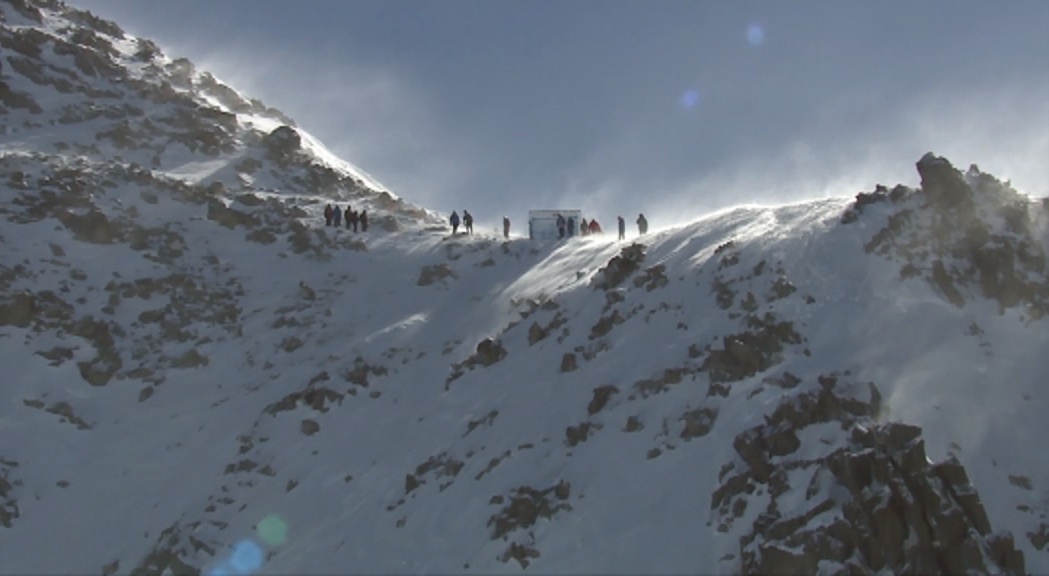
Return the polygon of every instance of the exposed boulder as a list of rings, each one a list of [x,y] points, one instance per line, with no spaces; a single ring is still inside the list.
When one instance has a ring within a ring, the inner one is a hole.
[[[506,357],[507,351],[498,340],[494,340],[490,338],[487,338],[478,343],[475,354],[473,357],[476,363],[482,366],[489,366],[501,360]]]
[[[428,286],[438,282],[442,282],[449,278],[453,279],[457,278],[457,274],[445,263],[440,264],[424,266],[421,271],[416,283],[417,286]]]
[[[36,299],[34,295],[27,291],[22,291],[11,294],[10,298],[5,302],[0,303],[0,326],[12,325],[17,327],[24,328],[28,327],[35,318],[37,312]]]
[[[58,212],[58,220],[71,231],[78,240],[96,244],[108,244],[112,243],[121,236],[119,225],[110,221],[103,212],[93,210],[85,214],[77,214],[67,211]]]
[[[958,209],[970,212],[974,209],[972,192],[959,171],[953,167],[947,159],[939,157],[930,152],[924,155],[916,164],[921,180],[921,190],[931,206],[939,210]]]
[[[576,356],[574,353],[564,353],[560,367],[560,372],[571,372],[577,370],[578,366]]]
[[[301,150],[301,138],[296,130],[286,125],[282,125],[272,131],[264,138],[263,143],[268,158],[282,165],[286,163],[291,159]]]
[[[596,387],[593,391],[593,397],[587,408],[588,415],[593,415],[601,411],[607,404],[611,397],[619,392],[615,386],[609,385]]]
[[[24,109],[34,114],[41,114],[43,110],[30,94],[23,92],[14,90],[6,83],[0,80],[0,104],[9,108],[16,109]]]
[[[622,249],[619,255],[614,257],[595,274],[590,284],[599,290],[608,290],[619,285],[640,268],[640,263],[644,260],[644,246],[636,243]]]
[[[213,198],[208,200],[207,215],[208,220],[214,221],[223,226],[232,229],[239,225],[248,228],[252,228],[258,225],[258,221],[254,215],[246,213],[227,207],[225,203],[218,199]]]

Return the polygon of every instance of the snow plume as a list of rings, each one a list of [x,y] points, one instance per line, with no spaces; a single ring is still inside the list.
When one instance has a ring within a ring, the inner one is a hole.
[[[907,161],[921,185],[871,188],[803,202],[726,207],[676,227],[652,217],[655,233],[535,242],[485,233],[452,235],[432,214],[356,182],[354,175],[326,165],[304,129],[253,129],[201,99],[194,85],[168,91],[178,72],[163,67],[116,82],[87,74],[75,62],[125,66],[88,45],[69,48],[42,29],[34,37],[46,46],[4,78],[22,105],[0,117],[12,148],[0,155],[0,177],[9,192],[0,215],[0,364],[8,368],[0,392],[0,573],[171,573],[490,572],[743,573],[766,572],[1046,572],[1049,568],[1046,498],[1049,476],[1036,440],[1047,436],[1044,350],[1049,343],[1048,241],[1034,227],[1045,207],[975,170],[962,172],[934,154]],[[334,198],[370,212],[368,232],[325,225],[321,211]],[[93,94],[104,89],[125,106],[98,115]],[[69,93],[33,75],[70,79]],[[76,163],[55,152],[76,151]]]

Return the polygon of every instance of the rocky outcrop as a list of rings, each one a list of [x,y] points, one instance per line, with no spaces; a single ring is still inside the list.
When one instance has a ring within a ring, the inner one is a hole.
[[[417,286],[429,286],[437,282],[442,282],[449,278],[458,278],[457,274],[446,264],[442,263],[437,265],[424,266],[421,271],[416,283]]]
[[[238,211],[229,207],[222,201],[215,199],[208,200],[207,219],[231,229],[239,225],[246,228],[252,228],[258,225],[256,218],[251,214]]]
[[[955,209],[970,214],[974,209],[973,199],[969,187],[960,173],[946,159],[936,156],[930,152],[925,154],[916,164],[917,170],[921,178],[920,188],[931,207],[938,211],[943,211]]]
[[[593,278],[591,284],[595,289],[608,290],[617,287],[638,270],[644,259],[644,246],[640,244],[633,244],[622,249],[619,255],[612,258],[604,267],[600,268]],[[660,280],[654,279],[646,279],[641,283],[651,282],[654,288]]]
[[[1032,223],[1032,214],[1038,207],[1003,183],[972,166],[964,175],[945,159],[927,154],[916,164],[922,179],[921,190],[908,194],[889,194],[903,199],[884,227],[876,232],[865,247],[866,251],[901,262],[900,278],[921,277],[947,300],[960,308],[976,296],[997,301],[1001,310],[1019,307],[1034,320],[1049,314],[1049,270],[1043,243]]]
[[[834,375],[821,377],[817,386],[784,399],[764,424],[739,434],[733,444],[739,459],[724,466],[719,476],[720,486],[711,499],[718,518],[718,530],[725,531],[744,514],[753,501],[765,504],[740,542],[739,560],[741,573],[813,573],[824,570],[855,573],[888,571],[894,573],[1024,573],[1024,558],[1008,533],[994,532],[963,467],[954,458],[933,465],[926,456],[920,428],[902,424],[881,424],[876,421],[882,399],[873,384],[842,383]],[[838,440],[820,448],[819,440],[802,448],[800,436],[817,437],[821,430]],[[831,496],[825,487],[833,485],[841,487]],[[767,497],[751,498],[763,492]]]
[[[567,501],[571,494],[571,486],[569,482],[562,480],[556,484],[545,489],[539,490],[526,485],[513,489],[508,496],[496,495],[489,502],[494,505],[506,504],[488,520],[488,527],[492,528],[491,539],[507,540],[513,535],[536,524],[542,518],[549,519],[563,511],[569,511],[573,508]],[[500,557],[503,563],[515,558],[523,568],[527,568],[530,558],[537,558],[541,555],[536,547],[535,536],[529,531],[525,540],[515,539]]]
[[[699,369],[708,372],[713,382],[729,382],[738,381],[768,369],[779,361],[784,345],[802,343],[803,339],[795,330],[792,323],[780,320],[769,312],[762,316],[752,314],[747,317],[748,330],[740,333],[722,337],[722,349],[710,350]]]
[[[490,366],[500,361],[506,357],[508,353],[505,348],[499,340],[490,338],[485,338],[476,345],[475,353],[462,362],[458,363],[452,365],[452,372],[446,380],[446,386],[466,373],[466,371],[481,367],[485,367]]]
[[[282,165],[290,161],[301,149],[301,138],[296,130],[287,125],[283,125],[273,130],[264,138],[263,145],[267,155],[267,158]]]
[[[20,515],[20,511],[15,492],[16,487],[20,485],[20,481],[13,478],[13,470],[18,466],[17,462],[6,460],[0,456],[0,527],[12,528],[14,520],[18,519]]]

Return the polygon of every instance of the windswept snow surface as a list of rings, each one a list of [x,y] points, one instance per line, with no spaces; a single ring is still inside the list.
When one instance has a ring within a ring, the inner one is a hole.
[[[52,49],[79,29],[49,7],[37,23],[10,3],[0,3],[4,33],[45,30],[38,59],[4,49],[6,61],[26,57],[28,76],[3,67],[4,88],[38,102],[41,112],[15,107],[1,115],[0,246],[0,574],[46,574],[205,571],[211,573],[725,573],[741,571],[741,542],[772,497],[762,486],[725,530],[711,501],[726,466],[740,460],[733,443],[742,432],[763,424],[782,399],[829,373],[876,386],[884,400],[879,419],[921,426],[926,454],[937,460],[954,454],[964,465],[996,531],[1011,531],[1031,573],[1049,573],[1049,464],[1039,444],[1049,434],[1045,319],[1020,306],[1005,307],[964,285],[964,305],[953,305],[933,284],[865,248],[902,207],[890,201],[866,205],[855,222],[842,223],[852,199],[827,199],[786,206],[743,206],[690,223],[618,242],[611,233],[556,242],[448,234],[435,214],[406,205],[300,130],[300,147],[289,152],[271,139],[283,115],[236,98],[158,52],[137,62],[141,42],[102,31],[87,38],[115,45],[113,77],[77,72],[73,56]],[[789,323],[802,340],[783,346],[768,369],[715,387],[701,363],[759,316]],[[845,446],[850,431],[831,422],[802,429],[798,459]],[[323,205],[368,209],[374,220],[367,234],[323,226]],[[629,254],[644,254],[636,270],[611,287],[604,269]],[[38,70],[74,83],[69,93],[29,79]],[[702,433],[688,432],[688,413],[717,414]],[[842,488],[815,476],[810,488],[833,495]],[[1042,209],[1036,251],[1044,255],[1049,249]],[[773,383],[788,372],[800,381],[793,392]],[[1011,235],[1007,222],[994,222],[989,235]],[[921,213],[918,192],[902,203]],[[784,508],[801,497],[781,494]]]
[[[31,335],[27,329],[4,327],[0,358],[8,373],[2,402],[3,458],[19,463],[7,472],[18,497],[19,518],[1,533],[0,573],[67,573],[97,570],[111,561],[134,567],[172,526],[218,548],[197,555],[219,570],[244,538],[257,542],[256,524],[275,515],[287,526],[287,540],[269,548],[259,573],[520,572],[518,563],[499,561],[509,542],[493,537],[492,520],[514,488],[570,484],[568,507],[508,536],[540,550],[529,571],[613,573],[729,572],[738,568],[739,533],[714,530],[710,500],[721,465],[733,459],[732,438],[760,422],[784,391],[762,385],[761,375],[733,384],[709,435],[682,440],[681,413],[709,401],[704,374],[689,376],[660,395],[640,396],[632,385],[683,363],[689,344],[703,345],[737,329],[736,321],[712,303],[711,280],[719,265],[713,251],[731,240],[739,255],[738,270],[755,270],[763,260],[768,272],[743,276],[762,295],[779,269],[796,285],[798,297],[762,302],[762,310],[793,319],[810,353],[791,355],[777,368],[809,381],[832,369],[875,382],[889,403],[885,418],[924,426],[930,456],[958,455],[969,471],[995,527],[1028,527],[1045,509],[1046,464],[1036,440],[1045,437],[1045,330],[1014,315],[955,308],[918,281],[900,283],[891,263],[862,253],[878,214],[847,227],[839,224],[846,200],[823,200],[795,206],[739,208],[678,228],[618,243],[609,235],[546,243],[456,235],[424,229],[356,237],[367,250],[338,249],[353,233],[322,226],[318,230],[338,243],[327,261],[244,244],[238,232],[216,226],[180,204],[142,205],[142,218],[175,222],[192,253],[207,256],[212,268],[200,272],[216,286],[233,286],[242,321],[236,334],[197,323],[190,342],[165,349],[169,357],[193,350],[208,360],[197,367],[163,369],[153,395],[141,401],[142,384],[125,378],[92,388],[79,377],[74,361],[53,366],[39,352],[68,345],[75,360],[90,360],[92,347],[69,335]],[[65,263],[31,280],[35,291],[73,289],[85,311],[104,307],[106,281],[163,276],[168,272],[130,249],[79,243],[47,222],[17,227],[19,258]],[[602,339],[589,336],[607,304],[606,292],[590,286],[595,273],[632,241],[645,248],[644,268],[663,265],[668,284],[650,291],[629,282],[617,289],[631,313]],[[125,299],[112,320],[150,335],[139,314],[166,305],[165,294],[143,300]],[[498,338],[507,356],[490,366],[466,367],[459,378],[448,379],[486,337]],[[266,411],[310,383],[339,392],[318,411],[303,403]],[[33,399],[72,405],[85,430],[52,413],[26,406]],[[559,314],[565,323],[544,339],[529,345],[528,324],[548,324]],[[595,388],[610,385],[620,390],[601,411],[587,415]],[[587,421],[594,427],[585,441],[569,447],[565,429]],[[419,286],[423,267],[444,265],[454,275]],[[572,351],[593,351],[573,372],[561,372],[563,355]],[[1049,566],[1021,535],[1032,573]],[[521,319],[528,301],[553,303]],[[70,270],[83,270],[90,282],[69,284]],[[1009,476],[1029,478],[1031,490],[1014,487]],[[120,351],[127,361],[146,352],[133,346]],[[306,419],[319,425],[315,435],[302,432]],[[984,335],[975,339],[967,329],[976,320]],[[631,416],[644,428],[626,432]],[[307,222],[321,221],[316,204]]]

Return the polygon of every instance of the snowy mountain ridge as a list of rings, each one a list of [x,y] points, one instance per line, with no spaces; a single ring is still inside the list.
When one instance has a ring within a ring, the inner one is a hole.
[[[1045,411],[1046,207],[973,167],[964,174],[931,153],[917,162],[921,185],[779,207],[742,207],[621,243],[601,235],[557,243],[448,234],[441,219],[394,196],[351,165],[324,157],[323,147],[280,115],[96,18],[53,1],[0,1],[3,55],[0,238],[0,360],[7,369],[0,407],[0,573],[174,573],[837,572],[1041,572],[1049,570],[1049,468],[1038,451]],[[369,209],[375,223],[367,234],[325,227],[320,212],[329,200]]]

